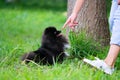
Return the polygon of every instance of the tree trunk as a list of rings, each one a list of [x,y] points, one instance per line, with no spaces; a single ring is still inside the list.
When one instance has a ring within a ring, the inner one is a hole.
[[[92,38],[98,42],[100,42],[101,45],[105,46],[109,44],[110,39],[110,35],[109,31],[108,22],[106,8],[106,1],[104,0],[85,0],[85,2],[82,7],[82,9],[81,9],[77,18],[77,20],[79,23],[77,27],[77,30],[81,31],[82,29],[86,29],[85,30],[87,34],[87,36],[91,36]],[[69,17],[72,12],[74,5],[76,1],[77,0],[68,0],[68,15]],[[69,29],[66,30],[69,31]]]

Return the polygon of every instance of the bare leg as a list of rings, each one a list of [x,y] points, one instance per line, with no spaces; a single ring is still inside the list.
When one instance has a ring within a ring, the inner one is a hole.
[[[118,55],[120,50],[120,46],[112,44],[111,44],[108,54],[104,61],[106,61],[104,62],[113,68]]]

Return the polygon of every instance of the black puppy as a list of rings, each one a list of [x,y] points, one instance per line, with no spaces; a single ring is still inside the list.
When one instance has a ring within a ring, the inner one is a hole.
[[[29,63],[30,60],[31,62],[31,60],[37,63],[40,63],[44,65],[45,64],[54,64],[54,62],[61,62],[65,59],[64,58],[68,56],[65,52],[65,48],[68,47],[69,47],[69,45],[68,41],[64,36],[60,34],[62,32],[58,30],[54,27],[49,27],[47,28],[46,28],[42,36],[42,38],[41,47],[37,50],[31,52],[22,56],[22,61],[25,61],[25,63]]]

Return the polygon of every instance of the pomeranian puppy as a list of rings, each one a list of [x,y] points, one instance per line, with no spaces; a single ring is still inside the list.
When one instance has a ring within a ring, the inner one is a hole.
[[[67,39],[64,35],[61,34],[61,31],[56,29],[55,27],[51,26],[49,27],[47,27],[44,32],[42,36],[41,48],[40,46],[40,48],[36,50],[23,55],[22,57],[22,61],[25,61],[25,63],[30,63],[28,62],[33,61],[37,63],[44,64],[42,65],[48,64],[52,65],[53,64],[56,62],[63,62],[64,58],[65,58],[69,55],[66,53],[65,54],[65,49],[68,48],[69,48],[69,43]]]

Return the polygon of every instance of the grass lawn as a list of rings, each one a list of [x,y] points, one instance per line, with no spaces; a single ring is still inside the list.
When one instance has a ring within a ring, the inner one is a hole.
[[[117,72],[116,70],[112,76],[108,75],[85,64],[80,60],[77,58],[65,60],[62,64],[56,64],[53,66],[42,66],[35,64],[29,64],[29,66],[22,64],[21,65],[20,59],[21,55],[27,52],[34,50],[36,50],[40,45],[41,36],[44,29],[48,26],[55,26],[59,29],[61,29],[61,27],[64,23],[66,19],[66,17],[64,14],[65,11],[60,10],[56,10],[36,9],[37,8],[30,9],[18,8],[20,7],[9,8],[5,7],[7,8],[0,8],[0,62],[0,80],[118,80],[120,79],[120,75],[119,65],[120,59],[118,60],[117,61],[117,65],[118,67]],[[106,54],[98,54],[98,56],[104,56],[104,58]],[[103,51],[106,52],[107,54],[107,51]]]

